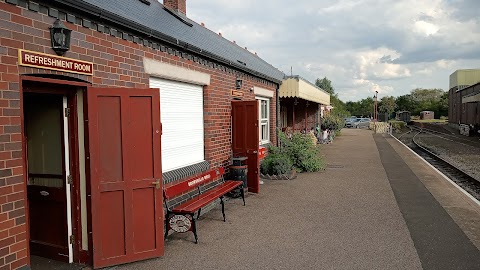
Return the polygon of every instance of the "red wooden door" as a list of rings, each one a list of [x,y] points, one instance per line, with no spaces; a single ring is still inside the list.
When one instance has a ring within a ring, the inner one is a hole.
[[[248,169],[247,178],[248,192],[259,193],[259,160],[258,156],[259,142],[259,129],[258,125],[259,121],[258,106],[258,102],[256,101],[232,101],[232,149],[234,156],[244,156],[248,157],[247,161]]]
[[[92,232],[93,236],[93,263],[95,268],[113,265],[161,256],[164,250],[163,235],[163,222],[160,136],[161,136],[159,89],[95,88],[89,88],[87,92],[88,98],[88,107],[91,195]]]

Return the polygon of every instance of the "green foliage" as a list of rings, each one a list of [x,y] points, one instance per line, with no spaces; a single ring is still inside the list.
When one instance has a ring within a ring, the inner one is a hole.
[[[448,92],[446,92],[441,89],[428,89],[418,88],[411,90],[410,94],[408,94],[396,97],[390,96],[382,97],[378,105],[379,105],[378,109],[380,113],[387,113],[390,115],[395,111],[407,111],[411,112],[412,116],[419,115],[421,111],[433,111],[436,117],[448,116]],[[352,102],[350,101],[345,104],[345,109],[353,115],[361,117],[373,116],[374,100],[371,96],[356,102]]]
[[[317,78],[315,82],[315,85],[322,89],[328,93],[332,96],[335,95],[335,91],[333,85],[332,87],[332,82],[326,77],[322,78],[324,79],[319,79]]]
[[[281,147],[281,151],[287,154],[292,161],[295,168],[300,172],[304,171],[309,172],[319,171],[325,167],[322,159],[319,154],[319,148],[314,145],[312,141],[312,137],[308,135],[299,133],[294,133],[290,139],[286,137],[283,133],[279,136],[282,143]]]
[[[388,122],[392,125],[392,129],[397,132],[400,132],[404,130],[405,128],[406,130],[406,123],[402,121],[392,121],[394,120]]]
[[[410,102],[409,109],[408,109],[412,114],[419,115],[421,111],[433,111],[436,117],[447,116],[448,114],[448,92],[446,92],[441,89],[431,89],[415,88],[408,96],[408,101]],[[402,110],[404,109],[397,106]]]
[[[274,146],[268,146],[268,154],[262,161],[260,165],[260,170],[262,174],[274,175],[278,175],[285,174],[291,171],[293,167],[293,164],[290,158],[286,154],[281,152],[279,148]]]
[[[263,174],[284,174],[290,171],[293,167],[300,172],[313,172],[325,169],[325,162],[319,154],[319,148],[313,144],[311,135],[306,134],[294,133],[290,139],[283,132],[279,132],[279,137],[281,145],[279,147],[269,146],[268,150],[268,154],[261,163],[260,169]]]
[[[336,115],[331,114],[322,118],[322,124],[321,126],[322,130],[328,129],[330,130],[337,131],[346,125],[345,124],[344,117],[340,117]]]
[[[411,95],[407,94],[408,95],[403,95],[396,98],[395,103],[396,101],[396,106],[398,111],[406,111],[413,112],[415,107],[417,106],[416,102],[411,98]]]
[[[332,112],[331,113],[338,116],[342,118],[349,116],[350,116],[350,112],[346,109],[345,103],[338,98],[338,94],[335,93],[335,90],[333,86],[331,81],[326,77],[322,78],[324,79],[316,79],[315,84],[318,87],[330,94],[330,104],[333,108]]]
[[[346,103],[346,109],[353,115],[360,117],[368,117],[373,116],[374,105],[374,101],[373,97],[368,96],[370,97],[368,97],[357,102],[351,102],[351,101]]]
[[[344,102],[339,99],[336,95],[330,97],[330,102],[333,107],[331,114],[335,115],[341,118],[344,118],[350,116],[351,114],[347,109]]]
[[[384,113],[392,114],[397,106],[395,102],[395,97],[391,96],[385,96],[387,97],[382,97],[382,98],[379,103],[379,112]]]

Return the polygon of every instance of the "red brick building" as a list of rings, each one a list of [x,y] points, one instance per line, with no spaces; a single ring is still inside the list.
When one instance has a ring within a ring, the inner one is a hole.
[[[258,152],[245,149],[246,145],[276,143],[277,93],[283,74],[256,55],[187,18],[185,0],[165,1],[165,6],[153,0],[36,0],[0,0],[0,7],[0,244],[0,269],[30,269],[32,255],[61,261],[88,264],[98,267],[162,256],[164,247],[162,193],[152,183],[158,181],[167,185],[208,169],[229,165],[233,155],[249,156],[249,179],[258,179]],[[234,106],[254,111],[249,120],[240,123],[231,117]],[[250,140],[238,142],[245,151],[232,152],[234,140]],[[249,191],[258,192],[258,184],[253,181]],[[72,32],[68,48],[68,30],[61,30],[62,24]],[[256,101],[254,107],[241,107],[249,101]]]

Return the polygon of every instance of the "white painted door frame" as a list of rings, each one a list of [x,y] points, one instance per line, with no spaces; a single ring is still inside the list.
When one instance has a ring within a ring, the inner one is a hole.
[[[70,240],[70,236],[73,235],[72,222],[72,216],[71,193],[71,185],[68,179],[71,174],[70,167],[70,162],[69,149],[70,145],[69,138],[69,127],[67,111],[68,109],[68,99],[65,95],[63,98],[63,113],[64,111],[63,123],[64,147],[65,177],[64,181],[65,181],[66,192],[67,216],[67,235],[68,251],[69,263],[73,263],[73,244]]]

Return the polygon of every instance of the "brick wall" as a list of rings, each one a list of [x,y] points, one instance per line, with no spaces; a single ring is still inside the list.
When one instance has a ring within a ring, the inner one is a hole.
[[[0,269],[15,269],[27,263],[26,215],[25,214],[26,186],[24,178],[21,125],[20,94],[19,74],[55,74],[83,80],[101,87],[112,86],[138,88],[148,88],[148,75],[144,73],[142,58],[146,57],[198,71],[211,74],[211,85],[204,87],[205,143],[206,158],[213,167],[228,165],[231,154],[231,127],[230,123],[231,101],[230,91],[234,88],[236,78],[241,76],[243,83],[244,100],[253,100],[255,95],[248,90],[254,86],[275,90],[276,84],[218,64],[195,55],[188,55],[178,49],[166,48],[159,42],[126,35],[114,29],[106,31],[109,27],[76,18],[73,23],[65,22],[66,14],[54,9],[47,9],[37,4],[18,6],[0,1],[0,220]],[[90,76],[18,66],[18,48],[55,55],[51,47],[48,29],[59,16],[72,31],[71,49],[64,56],[94,63],[94,75]],[[275,125],[276,121],[275,96],[271,103],[271,141],[276,142]]]
[[[174,10],[177,10],[183,13],[184,14],[186,14],[186,0],[164,0],[163,2],[165,6],[166,6]]]

